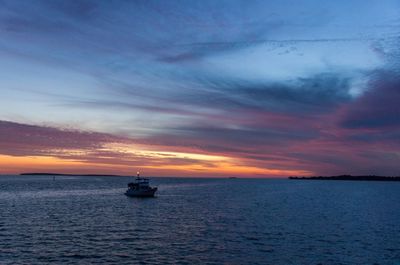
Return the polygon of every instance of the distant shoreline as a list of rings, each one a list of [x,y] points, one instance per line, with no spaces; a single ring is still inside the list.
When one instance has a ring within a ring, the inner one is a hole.
[[[363,176],[341,175],[338,175],[340,176],[322,176],[302,177],[289,177],[289,179],[296,180],[336,180],[355,181],[400,181],[400,177],[384,176],[377,176],[373,175]]]
[[[51,173],[21,173],[20,176],[30,176],[28,175],[37,176],[39,175],[44,176],[97,176],[97,177],[99,176],[122,177],[122,175],[103,174],[69,174]]]

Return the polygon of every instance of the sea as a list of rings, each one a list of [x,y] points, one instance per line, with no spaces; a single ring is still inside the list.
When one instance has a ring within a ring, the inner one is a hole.
[[[320,180],[187,178],[151,178],[151,184],[159,188],[155,198],[130,198],[123,195],[130,177],[71,176],[36,176],[0,176],[0,264],[222,264],[285,264],[381,264],[400,265],[400,182],[338,181]]]

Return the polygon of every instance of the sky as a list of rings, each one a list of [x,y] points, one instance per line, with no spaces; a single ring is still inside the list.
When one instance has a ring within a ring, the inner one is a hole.
[[[0,174],[16,174],[24,172],[88,173],[129,175],[140,171],[146,176],[243,177],[275,177],[350,174],[400,175],[400,2],[396,0],[330,1],[310,0],[244,1],[231,0],[177,1],[128,1],[68,0],[28,1],[0,0]]]

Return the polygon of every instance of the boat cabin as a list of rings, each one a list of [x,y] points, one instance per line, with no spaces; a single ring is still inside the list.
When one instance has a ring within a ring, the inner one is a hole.
[[[128,183],[128,187],[131,189],[137,190],[138,189],[149,189],[149,179],[145,178],[137,177],[134,182]]]

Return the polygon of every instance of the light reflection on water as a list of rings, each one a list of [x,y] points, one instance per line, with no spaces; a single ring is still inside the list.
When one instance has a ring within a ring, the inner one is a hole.
[[[400,262],[400,203],[400,187],[399,183],[268,180],[222,179],[171,179],[156,178],[152,179],[153,184],[160,188],[155,199],[143,199],[129,198],[123,195],[127,184],[131,179],[124,177],[58,177],[53,181],[52,176],[0,176],[0,264],[175,264],[375,264],[395,264]]]

